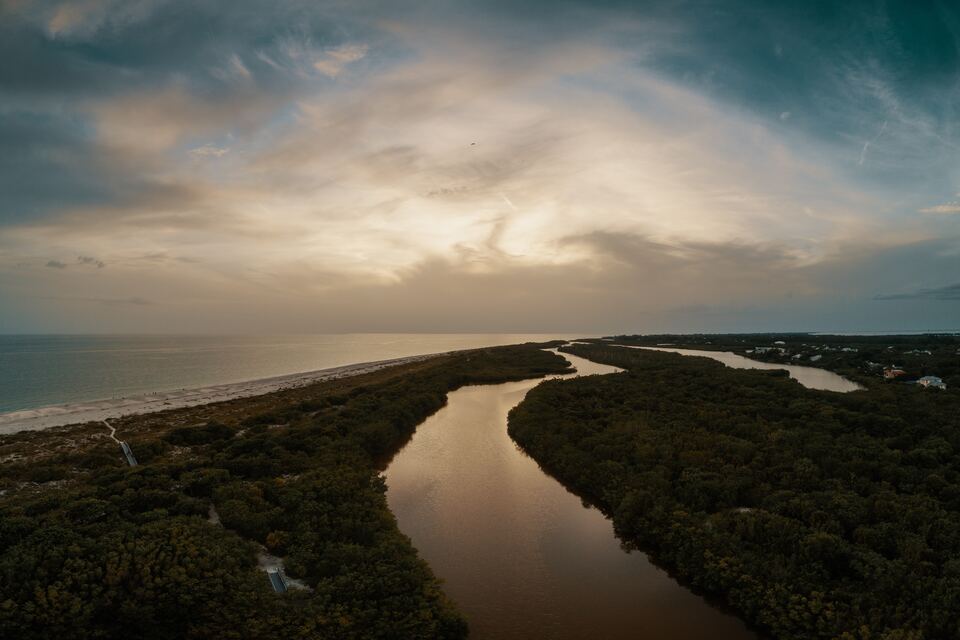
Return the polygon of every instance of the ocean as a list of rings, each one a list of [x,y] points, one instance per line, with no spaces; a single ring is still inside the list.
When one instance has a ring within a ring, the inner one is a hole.
[[[60,404],[119,398],[140,394],[243,381],[365,362],[446,351],[576,337],[571,335],[541,334],[320,334],[297,336],[203,336],[67,335],[0,335],[0,413]]]

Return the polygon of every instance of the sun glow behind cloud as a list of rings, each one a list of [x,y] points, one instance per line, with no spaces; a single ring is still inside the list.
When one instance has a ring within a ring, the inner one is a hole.
[[[879,291],[951,285],[927,281],[909,269],[886,284],[865,267],[889,253],[942,240],[950,216],[925,216],[916,212],[946,213],[952,204],[929,206],[931,195],[874,180],[906,126],[918,126],[908,107],[869,83],[895,111],[878,136],[823,139],[802,129],[805,115],[800,108],[749,109],[702,85],[669,75],[652,63],[657,51],[677,48],[673,23],[635,17],[615,23],[601,16],[592,28],[541,41],[524,24],[402,16],[393,12],[370,25],[351,15],[337,22],[336,38],[324,38],[298,24],[275,25],[254,44],[226,40],[189,74],[176,67],[150,83],[78,98],[77,116],[88,126],[89,164],[105,194],[0,227],[0,293],[11,302],[10,325],[68,309],[82,326],[236,330],[463,329],[624,329],[677,322],[677,309],[712,308],[730,318],[761,317],[795,317],[793,298],[820,313],[856,292],[869,305]],[[146,3],[111,23],[105,1],[38,13],[51,37],[95,41],[107,27],[120,30],[157,19]],[[153,304],[105,311],[89,300],[147,299]],[[91,255],[107,266],[93,274],[68,265],[72,255]],[[956,254],[941,246],[923,259],[924,265],[956,265]],[[426,299],[462,295],[461,308],[446,312]],[[562,315],[562,301],[593,305],[600,310]],[[283,320],[260,318],[254,309],[275,307]],[[53,261],[71,268],[42,268]]]

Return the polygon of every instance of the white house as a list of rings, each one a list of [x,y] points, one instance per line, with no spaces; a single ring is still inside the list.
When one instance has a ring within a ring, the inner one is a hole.
[[[935,388],[944,390],[947,388],[946,384],[942,380],[942,379],[936,376],[922,376],[916,383],[927,388]]]

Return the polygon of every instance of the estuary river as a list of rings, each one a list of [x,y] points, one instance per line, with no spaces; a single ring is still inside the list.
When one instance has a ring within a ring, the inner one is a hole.
[[[628,348],[653,350],[670,352],[685,355],[707,357],[718,361],[731,368],[777,370],[787,370],[790,376],[808,388],[841,392],[848,392],[863,389],[861,385],[830,371],[821,368],[783,363],[768,363],[747,358],[728,351],[714,351],[674,348],[652,347],[644,347],[628,345],[614,345]]]
[[[448,405],[421,424],[410,442],[396,456],[386,471],[389,505],[404,532],[445,584],[444,589],[469,619],[472,638],[610,639],[743,640],[759,638],[737,618],[721,611],[677,583],[638,551],[628,554],[621,549],[609,521],[595,508],[587,508],[519,449],[507,434],[507,414],[540,379],[494,385],[468,386],[450,394]],[[582,375],[611,373],[619,370],[564,353]]]

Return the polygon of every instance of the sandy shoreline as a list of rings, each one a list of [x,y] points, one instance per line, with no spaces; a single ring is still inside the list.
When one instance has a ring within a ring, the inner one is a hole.
[[[427,354],[379,361],[352,364],[307,372],[291,374],[241,382],[138,395],[122,398],[56,405],[4,413],[0,413],[0,435],[115,418],[128,415],[150,413],[266,394],[283,389],[301,387],[318,382],[370,373],[387,367],[416,362],[444,354]]]

